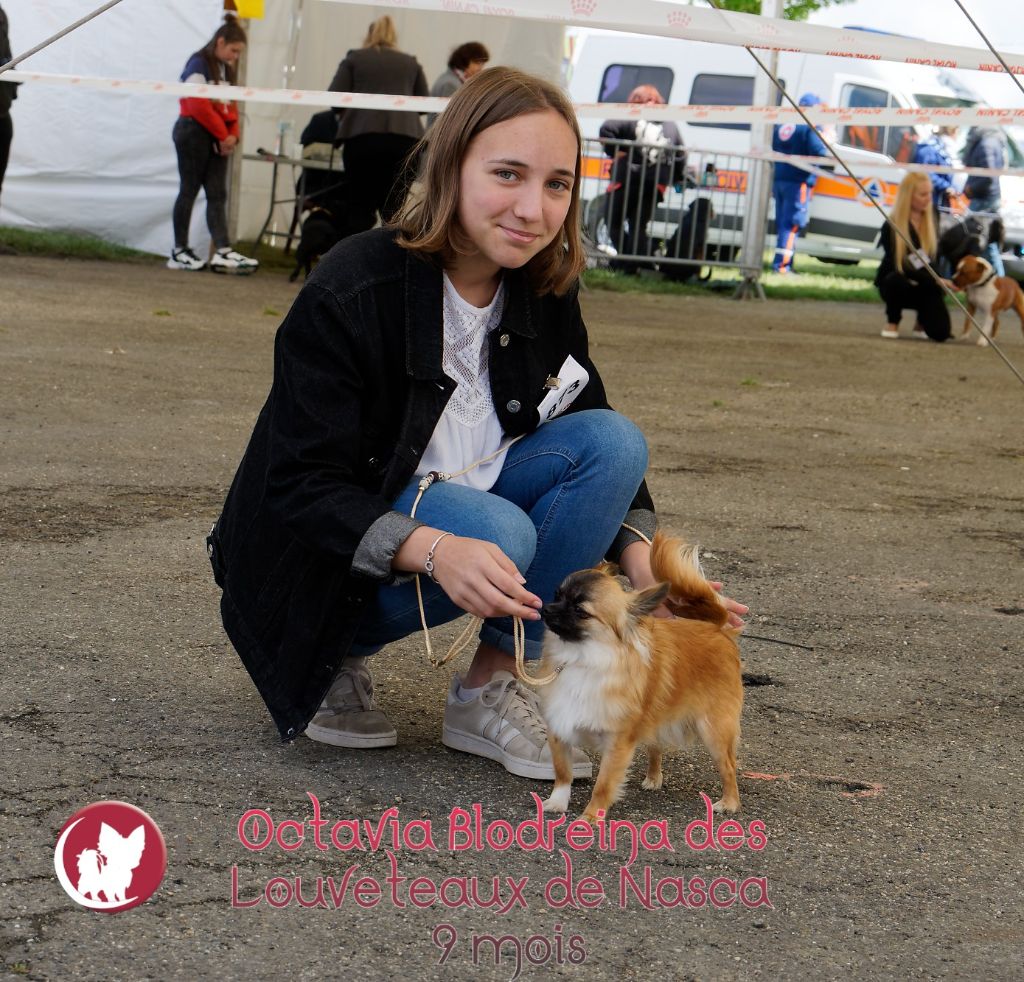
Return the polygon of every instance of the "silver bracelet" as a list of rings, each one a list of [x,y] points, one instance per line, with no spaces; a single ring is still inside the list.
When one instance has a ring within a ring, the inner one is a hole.
[[[447,536],[451,536],[455,534],[446,530],[440,534],[434,541],[428,551],[424,567],[426,573],[432,582],[438,583],[434,575],[434,557],[435,551],[440,541]]]

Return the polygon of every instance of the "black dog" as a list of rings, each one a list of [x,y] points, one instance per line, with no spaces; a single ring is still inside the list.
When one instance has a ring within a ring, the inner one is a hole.
[[[944,225],[948,220],[952,222],[948,228],[941,232],[938,245],[938,255],[948,260],[951,269],[955,269],[962,258],[967,255],[983,256],[988,245],[994,243],[1002,250],[1004,243],[1004,224],[998,216],[987,216],[968,213],[962,216],[948,216],[943,214],[940,220]]]
[[[323,254],[344,237],[344,232],[330,210],[320,207],[314,207],[302,224],[300,241],[296,251],[296,267],[288,279],[293,283],[304,268],[307,279],[312,270]]]
[[[708,197],[696,197],[687,209],[673,238],[665,243],[665,258],[695,259],[699,261],[704,259],[709,222],[716,215]],[[659,267],[666,278],[679,281],[687,281],[700,274],[701,262],[695,263],[664,263]]]

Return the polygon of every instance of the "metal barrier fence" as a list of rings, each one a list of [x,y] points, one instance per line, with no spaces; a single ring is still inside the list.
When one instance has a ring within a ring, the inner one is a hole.
[[[753,155],[610,139],[584,141],[581,195],[584,235],[592,263],[631,273],[643,268],[659,270],[666,278],[684,281],[710,278],[712,267],[733,267],[748,275],[759,276],[763,255],[742,258],[748,186],[756,167],[771,168],[768,162]],[[881,257],[878,236],[882,222],[870,204],[869,195],[890,210],[903,169],[896,163],[893,177],[865,176],[863,190],[848,177],[828,167],[813,168],[817,179],[809,221],[796,240],[798,253],[841,265]],[[969,234],[979,239],[971,248],[976,251],[995,241],[1008,272],[1024,280],[1024,243],[1021,226],[1005,227],[996,215],[967,211],[967,198],[957,198],[953,210],[942,209],[938,221],[940,235],[950,229],[954,240]],[[775,221],[769,204],[762,249],[769,254],[777,247]],[[948,257],[956,255],[955,243],[939,250]]]
[[[713,266],[738,268],[749,165],[751,161],[740,155],[605,139],[584,141],[582,189],[584,234],[592,259],[598,264],[625,271],[657,267],[666,277],[677,280],[708,279]]]

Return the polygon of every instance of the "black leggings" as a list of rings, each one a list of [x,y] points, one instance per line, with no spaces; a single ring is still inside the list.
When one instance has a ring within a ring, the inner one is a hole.
[[[173,137],[177,154],[180,179],[180,188],[173,210],[175,248],[185,248],[189,241],[189,229],[193,207],[200,188],[204,190],[207,202],[206,215],[207,223],[215,248],[223,248],[229,245],[226,216],[228,158],[214,151],[214,137],[199,123],[188,117],[179,117],[173,129]]]
[[[13,125],[11,117],[8,113],[0,113],[0,188],[2,188],[3,181],[9,158],[10,147],[13,135]]]
[[[876,285],[886,306],[887,323],[898,324],[905,308],[917,311],[917,319],[930,339],[937,342],[945,342],[951,336],[951,325],[949,313],[945,305],[943,292],[932,283],[916,283],[900,273],[892,271]]]

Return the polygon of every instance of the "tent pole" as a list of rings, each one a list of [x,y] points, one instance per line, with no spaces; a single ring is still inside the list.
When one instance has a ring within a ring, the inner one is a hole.
[[[735,299],[751,298],[766,299],[761,280],[769,198],[771,190],[772,165],[764,160],[751,160],[749,164],[747,194],[745,203],[741,255],[742,279],[734,294]],[[771,105],[773,94],[771,83],[762,71],[755,75],[754,92],[752,101],[754,105]],[[751,124],[751,147],[770,149],[772,141],[772,127],[769,123]],[[783,0],[761,0],[761,15],[778,18],[783,16]],[[773,74],[777,76],[778,52],[772,51],[768,59]]]

